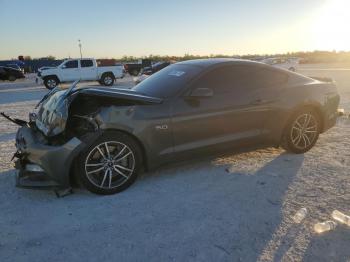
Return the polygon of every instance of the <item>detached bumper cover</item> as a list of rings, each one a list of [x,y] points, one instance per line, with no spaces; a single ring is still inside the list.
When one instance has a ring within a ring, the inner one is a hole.
[[[85,145],[82,141],[77,138],[73,138],[64,144],[59,146],[51,146],[45,144],[45,139],[39,132],[27,127],[21,127],[18,131],[16,137],[16,141],[17,153],[14,155],[19,158],[16,163],[16,167],[20,172],[19,178],[23,173],[27,173],[26,166],[28,164],[35,164],[39,166],[44,170],[44,174],[50,179],[62,186],[69,186],[70,184],[69,174],[73,159],[78,155],[81,150]]]

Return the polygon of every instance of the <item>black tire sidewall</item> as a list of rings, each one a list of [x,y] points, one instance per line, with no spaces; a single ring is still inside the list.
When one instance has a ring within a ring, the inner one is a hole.
[[[284,132],[284,134],[282,146],[288,151],[293,153],[300,154],[304,153],[310,150],[316,143],[318,139],[321,129],[321,122],[319,114],[317,114],[315,110],[307,108],[305,108],[295,112],[291,117]],[[303,149],[297,148],[293,143],[291,137],[291,130],[295,121],[300,115],[305,114],[305,113],[312,114],[316,120],[317,122],[317,132],[316,137],[312,143],[307,147]]]
[[[114,131],[108,131],[100,134],[98,138],[93,141],[87,142],[86,150],[85,148],[76,159],[75,168],[75,177],[79,184],[86,188],[90,192],[102,195],[109,195],[118,193],[126,189],[134,183],[142,167],[142,153],[140,148],[137,142],[133,138],[126,134],[122,132]],[[92,149],[97,145],[107,141],[113,141],[120,142],[128,146],[133,152],[135,160],[135,167],[134,171],[131,175],[127,181],[120,186],[112,189],[103,189],[96,186],[90,182],[86,175],[85,170],[85,162],[86,158]]]

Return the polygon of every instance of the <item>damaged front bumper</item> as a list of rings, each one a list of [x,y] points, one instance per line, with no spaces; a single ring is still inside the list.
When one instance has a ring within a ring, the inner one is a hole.
[[[56,146],[48,145],[45,137],[40,132],[28,127],[24,126],[18,129],[16,137],[16,145],[17,151],[14,155],[17,159],[14,166],[19,170],[17,178],[17,186],[22,187],[58,186],[64,188],[70,187],[70,172],[73,160],[79,153],[85,144],[82,141],[75,137],[71,139],[64,144]]]

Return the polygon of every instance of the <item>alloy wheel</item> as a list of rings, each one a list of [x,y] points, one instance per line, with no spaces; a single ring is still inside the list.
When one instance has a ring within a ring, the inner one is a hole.
[[[317,137],[318,129],[318,123],[316,119],[312,114],[307,113],[299,116],[294,122],[292,126],[291,133],[291,140],[294,146],[299,149],[303,150],[311,146],[314,142]]]
[[[51,88],[55,88],[57,84],[55,80],[54,79],[50,79],[47,81],[47,85]]]
[[[107,85],[113,84],[112,83],[113,81],[112,77],[108,76],[107,75],[104,79],[104,83]]]
[[[91,150],[86,159],[85,164],[85,173],[90,182],[96,186],[103,189],[112,189],[120,186],[130,179],[130,177],[134,171],[135,167],[135,159],[134,154],[130,148],[126,145],[122,143],[114,141],[109,141],[100,144],[96,146]]]

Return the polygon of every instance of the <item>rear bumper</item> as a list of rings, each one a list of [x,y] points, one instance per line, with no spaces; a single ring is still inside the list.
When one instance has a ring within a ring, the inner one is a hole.
[[[73,138],[64,144],[57,146],[53,146],[45,144],[45,139],[39,132],[27,127],[21,127],[18,131],[16,137],[16,144],[17,152],[15,156],[18,158],[15,166],[19,171],[17,182],[20,186],[21,179],[28,178],[28,176],[36,176],[41,175],[45,176],[47,180],[51,180],[64,187],[70,186],[70,180],[69,175],[73,160],[78,154],[85,144],[77,138]]]
[[[331,128],[336,125],[336,122],[339,115],[338,112],[333,112],[335,113],[327,115],[324,117],[323,124],[323,128],[322,133],[325,132]]]
[[[322,132],[324,132],[336,125],[336,122],[339,115],[339,112],[338,108],[340,100],[340,96],[336,93],[332,93],[327,96],[323,108],[323,128]]]

